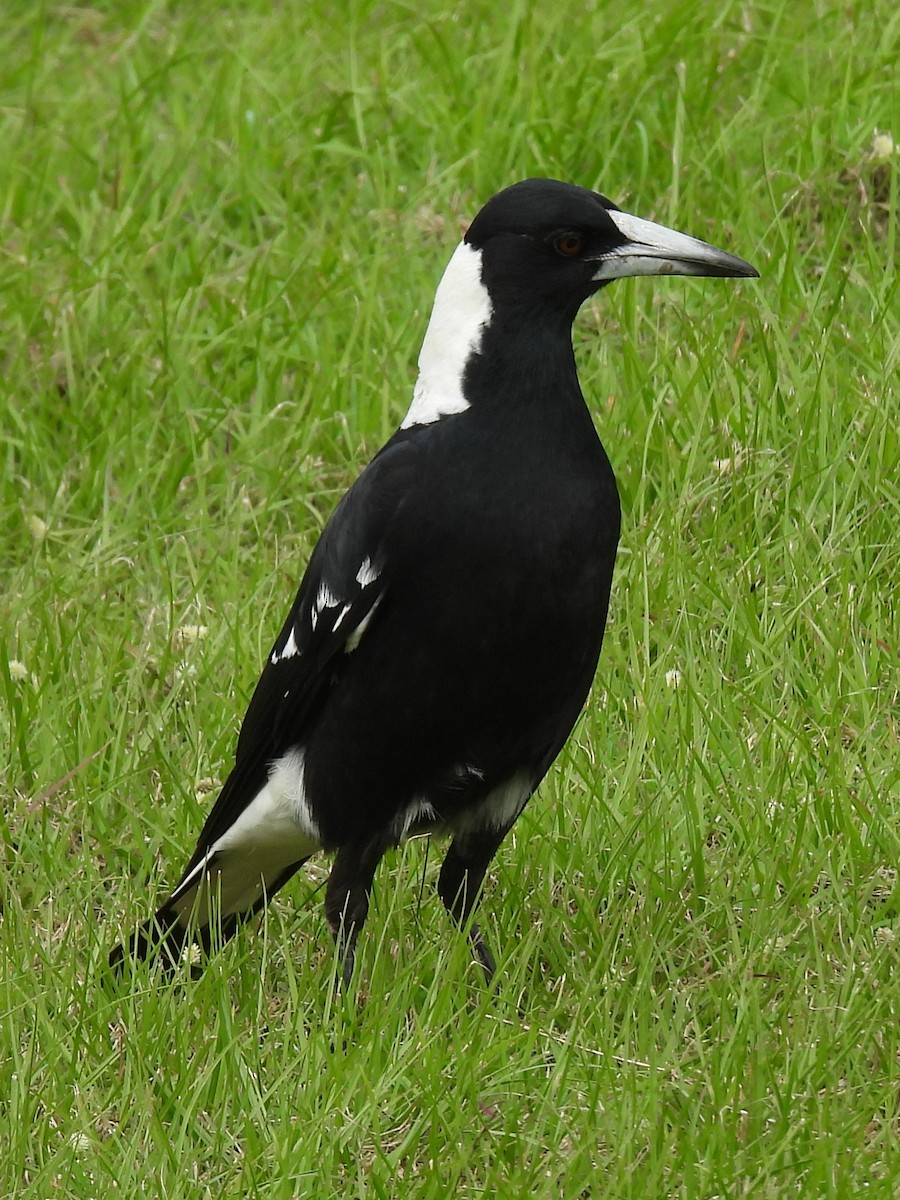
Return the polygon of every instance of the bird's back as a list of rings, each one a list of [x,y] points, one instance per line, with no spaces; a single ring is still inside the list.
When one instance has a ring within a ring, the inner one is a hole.
[[[612,470],[579,394],[553,415],[504,411],[454,414],[431,426],[402,431],[382,454],[403,450],[407,457],[404,499],[385,526],[383,544],[386,602],[352,654],[345,657],[306,741],[306,783],[327,843],[338,844],[361,822],[374,829],[421,796],[442,819],[474,804],[512,775],[524,773],[532,790],[564,742],[584,702],[600,652],[619,528],[619,504]],[[366,472],[355,487],[367,488]]]

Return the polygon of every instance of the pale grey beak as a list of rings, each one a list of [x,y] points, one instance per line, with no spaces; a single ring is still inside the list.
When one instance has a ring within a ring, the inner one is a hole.
[[[674,275],[720,277],[758,277],[758,271],[744,260],[699,240],[666,227],[619,211],[609,211],[608,215],[626,240],[602,256],[593,280],[603,281],[638,275]]]

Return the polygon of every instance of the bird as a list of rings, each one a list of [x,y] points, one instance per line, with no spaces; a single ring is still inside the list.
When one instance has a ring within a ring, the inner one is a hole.
[[[209,952],[260,911],[314,853],[334,854],[323,905],[336,946],[336,986],[350,986],[377,866],[386,852],[412,835],[442,834],[450,838],[436,886],[453,923],[466,933],[488,984],[495,974],[495,958],[473,914],[489,863],[570,736],[594,680],[605,629],[621,521],[616,478],[580,389],[572,341],[573,321],[585,301],[617,278],[646,275],[759,277],[745,260],[680,232],[627,213],[595,190],[552,179],[532,177],[505,187],[483,205],[453,253],[437,288],[408,411],[397,429],[340,500],[321,532],[288,615],[263,668],[240,728],[234,761],[180,880],[154,914],[109,954],[110,967],[153,956],[173,970],[194,944]]]

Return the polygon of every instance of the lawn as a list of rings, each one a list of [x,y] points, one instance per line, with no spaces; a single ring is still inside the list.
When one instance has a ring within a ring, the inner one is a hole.
[[[900,15],[891,0],[509,4],[349,0],[348,4],[125,0],[78,7],[8,0],[0,29],[0,769],[4,866],[0,931],[0,1197],[316,1197],[684,1198],[900,1196],[900,318],[898,260]],[[196,979],[140,969],[111,986],[105,953],[175,882],[232,756],[239,720],[319,530],[336,500],[405,413],[434,287],[465,223],[499,187],[537,173],[597,187],[627,210],[730,248],[759,267],[761,280],[635,280],[613,285],[585,308],[574,330],[582,385],[619,480],[625,521],[609,625],[594,692],[570,743],[496,858],[481,907],[499,961],[500,989],[490,993],[433,893],[441,847],[414,840],[382,864],[353,996],[332,993],[333,953],[320,902],[328,862],[314,862]]]

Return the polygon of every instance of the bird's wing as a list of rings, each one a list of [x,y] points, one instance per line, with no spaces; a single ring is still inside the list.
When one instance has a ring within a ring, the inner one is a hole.
[[[208,817],[185,877],[233,824],[266,780],[270,765],[286,751],[302,743],[304,733],[333,680],[339,657],[353,652],[382,603],[389,603],[389,563],[385,560],[384,541],[409,492],[416,459],[415,439],[401,433],[385,446],[342,499],[329,520],[315,548],[289,614],[269,656],[252,697],[241,728],[234,767]]]

